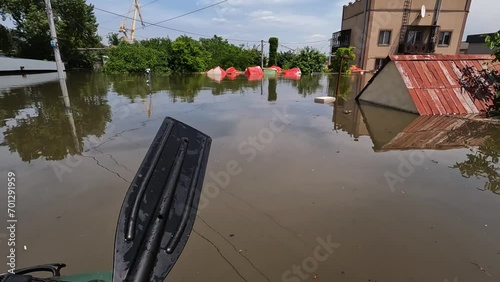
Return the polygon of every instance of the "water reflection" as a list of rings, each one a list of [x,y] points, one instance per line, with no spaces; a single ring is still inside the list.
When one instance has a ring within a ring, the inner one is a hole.
[[[370,137],[373,142],[375,152],[422,150],[445,150],[469,148],[472,153],[466,154],[466,160],[455,164],[453,168],[458,169],[465,178],[477,177],[485,180],[484,187],[480,190],[489,191],[500,195],[500,126],[484,122],[444,116],[420,116],[361,103],[360,108]]]
[[[70,124],[74,145],[74,150],[78,155],[81,151],[80,145],[76,131],[76,128],[72,111],[71,106],[68,89],[67,88],[66,79],[59,79],[61,90],[66,112],[68,119],[68,123]]]
[[[291,80],[292,84],[292,86],[297,88],[299,94],[303,96],[304,97],[314,94],[323,87],[320,82],[322,76],[316,75],[304,75],[298,80]]]
[[[70,80],[66,91],[63,85],[57,82],[53,82],[33,87],[28,86],[22,88],[3,90],[0,97],[1,113],[1,121],[4,128],[4,140],[0,145],[9,147],[10,152],[17,152],[22,160],[26,162],[41,158],[49,160],[62,160],[68,155],[78,154],[83,149],[83,138],[92,135],[99,137],[105,133],[106,125],[111,119],[111,109],[106,100],[108,83],[104,76],[91,74],[79,74],[81,80]]]
[[[373,151],[380,153],[391,151],[422,150],[442,150],[464,148],[473,148],[473,152],[468,154],[466,161],[458,163],[453,167],[460,170],[464,177],[480,177],[488,180],[484,188],[500,194],[500,170],[499,166],[500,150],[500,131],[498,126],[446,117],[424,117],[367,104],[357,104],[355,97],[371,77],[357,75],[341,77],[338,94],[337,90],[337,76],[304,75],[297,81],[280,78],[252,81],[247,80],[244,76],[215,82],[203,75],[183,76],[107,76],[100,74],[72,73],[66,83],[48,80],[47,83],[0,90],[0,126],[3,131],[3,140],[0,145],[8,147],[11,152],[17,152],[22,160],[26,162],[41,158],[49,160],[60,160],[70,155],[78,154],[82,151],[84,139],[90,136],[100,137],[105,133],[107,123],[111,121],[111,109],[107,99],[109,90],[128,98],[132,104],[139,98],[147,117],[152,118],[154,96],[161,92],[168,95],[170,103],[182,102],[193,103],[202,90],[206,94],[215,96],[236,93],[241,94],[251,91],[267,95],[267,102],[278,102],[278,91],[284,95],[280,102],[297,99],[285,96],[290,92],[287,87],[294,87],[297,93],[306,98],[311,95],[325,95],[322,89],[326,89],[328,96],[339,97],[331,108],[333,128],[336,132],[347,132],[355,142],[364,136],[369,137],[373,144]]]
[[[135,98],[145,99],[150,94],[155,94],[159,92],[167,92],[173,103],[178,102],[183,102],[192,103],[203,89],[210,89],[212,94],[216,96],[228,93],[243,93],[248,89],[256,90],[261,87],[262,80],[248,80],[243,76],[237,77],[233,79],[225,79],[221,81],[214,81],[204,75],[163,76],[159,75],[155,75],[151,76],[152,83],[151,87],[145,87],[147,78],[143,75],[133,75],[125,76],[119,75],[109,76],[112,83],[112,90],[118,94],[129,98],[133,102]]]
[[[467,159],[466,161],[455,164],[454,168],[459,169],[462,175],[467,178],[474,177],[487,179],[485,184],[483,190],[492,192],[499,195],[500,195],[500,126],[498,126],[475,122],[477,123],[467,123],[467,125],[457,130],[456,134],[465,134],[460,136],[478,135],[473,139],[476,141],[482,141],[479,147],[469,154],[467,154]]]
[[[360,83],[363,81],[364,77],[358,75],[348,76],[342,76],[339,87],[339,92],[337,96],[337,86],[338,76],[334,75],[328,76],[328,96],[336,97],[337,98],[334,105],[332,122],[334,123],[334,130],[337,131],[341,130],[348,133],[355,141],[361,136],[365,136],[369,135],[364,126],[364,123],[361,116],[357,102],[355,98],[357,94],[361,89],[363,85]]]
[[[268,82],[268,100],[269,102],[276,101],[277,99],[277,80],[275,79],[269,79]]]

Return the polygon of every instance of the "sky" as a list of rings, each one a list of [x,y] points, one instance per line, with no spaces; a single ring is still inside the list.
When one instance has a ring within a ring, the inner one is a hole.
[[[218,5],[190,15],[166,22],[160,25],[196,34],[185,33],[194,38],[198,38],[202,35],[211,37],[215,34],[228,39],[231,43],[252,46],[262,40],[266,41],[272,36],[280,38],[281,50],[300,48],[308,45],[327,53],[329,46],[328,40],[333,32],[340,30],[343,5],[353,0],[228,0]],[[154,23],[223,1],[218,0],[141,0],[143,18],[147,22]],[[497,16],[500,9],[500,0],[473,0],[466,28],[465,34],[489,33],[500,29],[500,25]],[[99,34],[105,39],[108,33],[116,32],[123,18],[100,11],[94,10],[99,24]],[[132,5],[133,0],[86,0],[96,7],[117,13],[126,15]],[[168,36],[173,39],[183,33],[153,26],[141,28],[139,24],[136,33],[137,39]],[[126,24],[129,28],[132,20],[127,20]],[[491,24],[497,22],[497,27]]]

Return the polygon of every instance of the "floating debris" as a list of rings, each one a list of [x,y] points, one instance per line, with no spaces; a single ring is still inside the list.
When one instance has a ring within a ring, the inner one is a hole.
[[[325,97],[316,97],[314,101],[316,103],[324,104],[333,103],[337,100],[336,99],[335,97],[323,96]]]
[[[472,264],[478,267],[480,270],[481,271],[487,275],[491,277],[492,275],[490,274],[483,268],[477,263],[473,262],[469,262]]]

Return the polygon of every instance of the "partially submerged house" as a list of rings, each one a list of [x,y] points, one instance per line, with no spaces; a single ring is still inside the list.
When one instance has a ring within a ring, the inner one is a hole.
[[[492,103],[491,99],[477,99],[475,95],[462,87],[460,82],[463,77],[463,70],[468,67],[473,67],[477,70],[481,70],[486,67],[493,70],[500,70],[500,63],[491,63],[493,57],[489,55],[390,55],[384,65],[357,97],[358,100],[421,115],[475,115],[485,112]]]
[[[414,150],[444,150],[477,147],[481,145],[489,138],[494,131],[498,130],[498,125],[483,122],[472,119],[458,118],[451,116],[420,116],[400,111],[380,107],[375,105],[362,103],[360,109],[364,122],[374,146],[373,148],[375,152],[399,151]]]

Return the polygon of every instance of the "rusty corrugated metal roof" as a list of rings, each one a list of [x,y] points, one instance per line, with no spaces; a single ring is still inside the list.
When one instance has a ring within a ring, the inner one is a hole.
[[[488,128],[492,128],[494,125],[487,123],[461,118],[457,118],[448,116],[431,116],[421,116],[416,119],[394,138],[382,147],[381,151],[426,149],[441,150],[459,148],[480,146],[488,137]]]
[[[473,66],[477,69],[481,70],[483,64],[487,63],[490,69],[500,70],[500,63],[491,64],[492,56],[488,55],[460,55],[389,55],[390,61],[394,62],[404,81],[415,104],[420,115],[441,115],[450,114],[455,115],[478,114],[486,111],[488,107],[493,104],[491,100],[480,100],[475,98],[473,94],[462,88],[459,82],[462,76],[461,70],[469,66]]]

